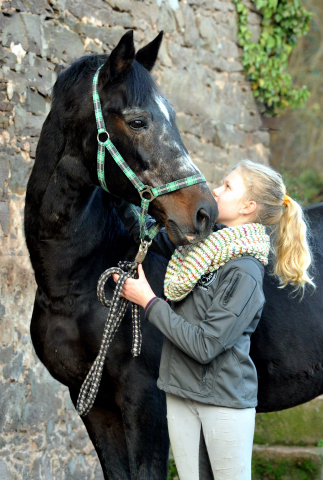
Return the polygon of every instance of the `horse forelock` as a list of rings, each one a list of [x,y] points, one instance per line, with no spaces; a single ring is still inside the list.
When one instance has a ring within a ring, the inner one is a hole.
[[[138,107],[143,107],[149,103],[149,101],[153,100],[155,96],[159,94],[157,86],[150,74],[145,68],[136,61],[134,61],[132,68],[128,74],[125,82],[127,93],[127,107],[135,106]]]

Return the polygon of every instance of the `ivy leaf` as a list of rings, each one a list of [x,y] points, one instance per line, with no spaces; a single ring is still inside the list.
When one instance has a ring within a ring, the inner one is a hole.
[[[270,6],[274,9],[276,10],[278,2],[278,0],[270,0]]]
[[[266,46],[268,50],[270,50],[274,48],[276,44],[275,38],[272,36],[270,36],[267,41],[267,42]]]

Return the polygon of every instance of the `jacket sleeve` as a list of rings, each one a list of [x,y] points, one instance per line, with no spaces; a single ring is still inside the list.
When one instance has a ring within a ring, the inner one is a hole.
[[[211,305],[205,313],[205,317],[199,326],[193,325],[184,318],[174,312],[164,300],[160,299],[154,300],[147,310],[146,315],[149,321],[155,326],[173,343],[190,357],[203,364],[208,363],[224,351],[232,347],[240,336],[246,331],[249,325],[257,315],[260,316],[264,303],[264,296],[262,288],[262,278],[259,274],[259,279],[236,268],[232,275],[219,285]],[[183,305],[182,312],[186,310]]]
[[[119,198],[115,198],[113,201],[114,206],[128,233],[139,246],[140,243],[140,227],[138,218],[132,210],[129,203]],[[168,236],[166,229],[163,226],[154,238],[150,249],[168,259],[170,259],[176,246],[171,241]],[[154,218],[147,214],[146,225],[147,231],[157,222]]]

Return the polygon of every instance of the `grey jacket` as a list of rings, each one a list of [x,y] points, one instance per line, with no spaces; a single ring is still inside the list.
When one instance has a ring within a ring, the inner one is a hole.
[[[169,393],[204,403],[235,408],[255,407],[257,403],[257,372],[249,355],[251,334],[255,331],[261,315],[264,304],[263,284],[264,266],[252,256],[244,256],[230,261],[211,274],[204,275],[189,295],[181,301],[168,303],[162,299],[156,298],[151,302],[146,310],[146,318],[163,333],[165,337],[162,352],[158,383],[159,388]],[[127,229],[138,242],[139,226],[134,214],[123,204],[119,202],[117,210]],[[169,257],[174,248],[164,229],[155,237],[153,249]]]

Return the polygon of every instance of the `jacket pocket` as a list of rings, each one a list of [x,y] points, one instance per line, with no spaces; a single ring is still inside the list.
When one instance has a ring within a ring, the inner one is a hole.
[[[202,367],[202,375],[201,388],[201,392],[205,392],[206,388],[206,384],[208,369],[208,364],[203,364]]]
[[[233,297],[234,293],[236,290],[240,281],[242,275],[240,274],[242,273],[237,273],[228,286],[225,291],[223,295],[222,303],[224,307],[226,307],[231,297]]]
[[[181,390],[197,393],[201,391],[203,379],[203,365],[179,350],[175,345],[172,345],[172,354],[169,362],[168,377],[166,381],[166,386],[174,387]]]
[[[213,389],[215,398],[224,399],[229,399],[233,400],[237,399],[244,400],[246,395],[243,371],[240,362],[237,357],[230,348],[224,356],[224,360],[217,371],[214,383],[214,389]]]
[[[169,380],[169,371],[172,354],[172,348],[173,346],[171,342],[165,337],[164,338],[162,349],[161,359],[159,369],[159,379],[162,385],[163,389],[167,384]]]

